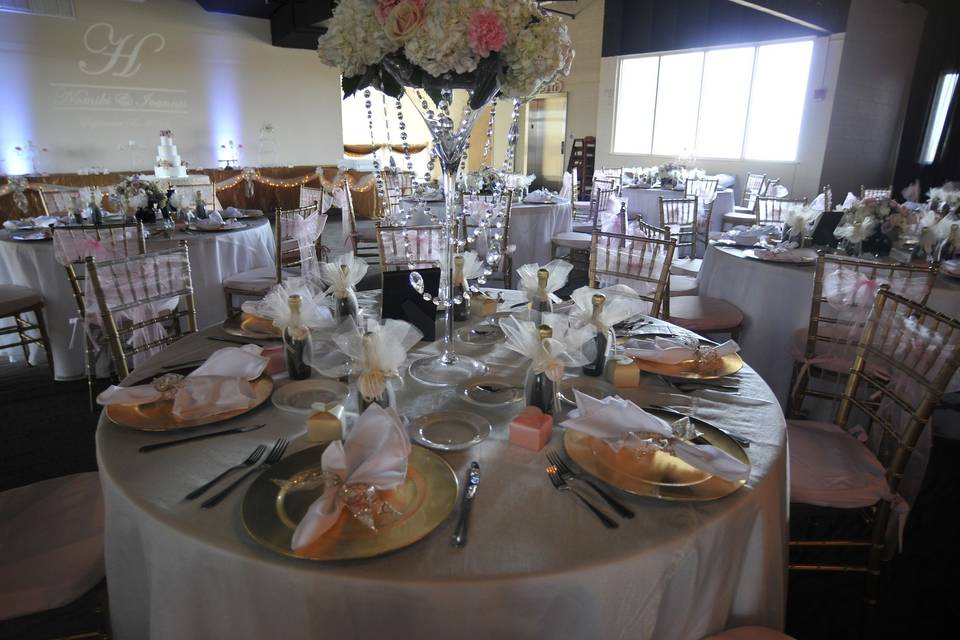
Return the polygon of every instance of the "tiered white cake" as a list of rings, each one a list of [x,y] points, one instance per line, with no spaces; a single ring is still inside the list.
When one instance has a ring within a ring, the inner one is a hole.
[[[155,168],[155,175],[159,178],[182,178],[187,176],[187,171],[186,166],[182,165],[176,146],[173,142],[171,131],[161,131],[160,140]]]

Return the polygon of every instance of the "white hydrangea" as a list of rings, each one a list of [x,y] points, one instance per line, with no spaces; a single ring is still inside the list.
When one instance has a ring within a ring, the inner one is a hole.
[[[385,55],[398,49],[402,44],[391,41],[375,18],[374,11],[376,4],[375,0],[341,0],[329,22],[327,33],[318,40],[318,52],[320,59],[326,64],[339,69],[347,77],[363,73],[367,66],[379,63]]]
[[[572,54],[572,49],[566,27],[558,17],[552,14],[539,17],[539,21],[531,24],[519,32],[514,42],[508,45],[502,55],[507,68],[501,81],[501,85],[504,95],[515,97],[526,97],[534,94],[566,71],[567,63]]]
[[[423,25],[406,43],[404,51],[408,60],[434,76],[439,76],[448,72],[465,73],[475,70],[480,58],[470,47],[467,35],[469,22],[464,18],[480,3],[469,1],[463,2],[431,2],[426,6]]]

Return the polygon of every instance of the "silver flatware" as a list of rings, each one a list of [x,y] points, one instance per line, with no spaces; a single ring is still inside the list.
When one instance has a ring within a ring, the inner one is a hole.
[[[458,521],[453,535],[452,542],[453,546],[461,547],[465,545],[467,541],[467,530],[470,512],[480,481],[481,477],[479,465],[477,461],[472,461],[468,470],[466,478],[466,484],[461,502],[461,507]]]
[[[558,452],[549,450],[546,454],[547,459],[556,467],[561,477],[566,480],[572,479],[576,479],[589,485],[616,513],[622,517],[630,519],[635,518],[635,513],[616,499],[591,479],[580,474],[575,473],[562,459]]]
[[[212,479],[188,493],[185,497],[186,500],[194,500],[222,479],[234,471],[253,466],[259,461],[266,449],[265,445],[260,444],[253,450],[249,456],[240,463],[230,467]]]
[[[527,305],[529,303],[526,301],[522,301],[524,302],[517,303],[510,306],[509,308],[512,309]]]
[[[245,480],[253,474],[264,470],[281,459],[288,445],[288,441],[284,438],[279,438],[263,463],[243,475],[224,489],[202,503],[201,508],[206,509],[214,507],[218,504],[238,486]]]
[[[192,436],[165,442],[141,446],[139,452],[148,452],[175,446],[186,443],[198,441],[225,435],[250,432],[264,427],[266,423],[233,428],[216,432]]]
[[[545,469],[551,482],[558,491],[569,493],[590,510],[603,524],[608,529],[618,528],[619,524],[596,507],[584,496],[579,492],[572,488],[560,475],[556,467],[552,464]]]
[[[652,405],[647,408],[680,417],[685,417],[695,421],[698,421],[708,426],[713,428],[734,440],[742,447],[749,448],[751,443],[749,439],[745,438],[715,424],[702,419],[696,416],[678,411],[674,409],[660,405]]]

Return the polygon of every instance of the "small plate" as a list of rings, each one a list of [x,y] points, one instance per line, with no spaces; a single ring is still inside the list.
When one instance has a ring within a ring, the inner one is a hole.
[[[343,402],[349,394],[349,388],[344,384],[335,380],[322,378],[320,379],[310,379],[291,382],[277,389],[272,396],[272,403],[278,408],[283,410],[306,414],[311,413],[313,403],[322,403]]]
[[[600,399],[616,394],[616,389],[599,377],[576,376],[561,380],[559,392],[561,401],[573,406],[577,406],[573,390],[576,389],[595,398]]]
[[[749,249],[743,252],[743,257],[765,262],[779,264],[790,264],[811,265],[816,263],[818,256],[816,252],[812,249],[801,249],[794,252],[792,256],[783,258],[768,258],[759,256],[755,249]]]
[[[36,242],[51,240],[52,237],[42,232],[22,234],[18,233],[11,235],[12,239],[17,241]]]
[[[246,224],[240,223],[237,225],[226,225],[214,228],[201,226],[194,224],[189,224],[187,229],[200,232],[220,232],[241,230],[247,228]]]
[[[428,448],[446,451],[454,451],[466,449],[484,440],[489,436],[491,429],[490,423],[478,415],[466,412],[456,411],[442,411],[425,415],[413,420],[409,428],[413,441]]]
[[[271,320],[241,311],[241,313],[225,320],[223,324],[223,331],[229,335],[257,339],[282,339],[281,331],[275,327]]]
[[[634,359],[641,371],[667,376],[673,378],[679,378],[697,380],[708,380],[721,378],[738,372],[743,366],[744,362],[738,353],[731,353],[720,358],[719,366],[709,370],[701,371],[697,369],[693,360],[673,364],[669,364],[647,360]]]
[[[463,327],[457,330],[457,338],[461,341],[467,344],[480,345],[488,345],[495,344],[505,339],[505,335],[502,330],[496,325],[490,322],[485,322],[474,325]]]
[[[464,400],[473,404],[490,408],[507,406],[523,399],[523,389],[520,384],[512,383],[508,380],[494,376],[482,376],[469,379],[460,386],[459,393]],[[482,386],[495,390],[485,390],[480,388]]]

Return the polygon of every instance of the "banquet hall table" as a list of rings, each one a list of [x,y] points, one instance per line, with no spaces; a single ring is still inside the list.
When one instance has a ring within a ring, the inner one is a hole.
[[[684,194],[683,188],[676,190],[667,190],[656,188],[627,187],[622,188],[622,198],[626,200],[628,214],[640,214],[645,222],[656,226],[660,226],[658,198],[662,196],[666,199],[675,198],[682,198]],[[735,203],[733,189],[722,188],[717,190],[717,196],[713,205],[710,229],[714,231],[721,231],[723,215],[733,212]]]
[[[16,241],[11,238],[11,232],[1,231],[0,236],[0,282],[28,286],[42,293],[53,356],[55,377],[59,380],[73,379],[85,375],[82,326],[75,322],[78,314],[72,291],[64,267],[55,259],[53,241]],[[228,275],[251,269],[273,265],[275,251],[272,231],[267,218],[244,221],[246,229],[220,232],[172,232],[168,239],[158,232],[147,239],[147,252],[175,248],[180,240],[188,241],[198,323],[200,328],[221,321],[227,316],[221,280]],[[31,360],[43,358],[41,348],[31,351]],[[3,354],[16,355],[20,351],[10,349]]]
[[[568,200],[561,200],[553,203],[533,203],[515,202],[511,208],[509,243],[516,246],[513,256],[514,268],[530,263],[545,264],[551,260],[552,248],[551,241],[554,235],[572,230],[572,206]],[[422,213],[415,211],[416,205],[404,202],[404,207],[412,212],[410,224],[426,224],[428,219]],[[445,205],[441,202],[431,202],[426,204],[433,215],[442,215]]]
[[[739,341],[744,359],[764,378],[782,403],[788,396],[792,371],[791,340],[796,330],[808,328],[816,265],[787,264],[744,257],[744,250],[711,244],[707,249],[699,275],[699,294],[727,300],[743,311],[745,318]],[[935,310],[953,317],[960,317],[960,280],[939,274],[927,303]]]
[[[388,555],[364,560],[324,563],[287,557],[259,545],[245,531],[240,509],[247,483],[216,507],[205,511],[183,495],[223,469],[240,461],[259,443],[269,444],[281,436],[292,439],[287,455],[313,445],[305,441],[304,415],[277,410],[271,403],[213,428],[266,423],[263,429],[141,454],[138,447],[176,436],[142,432],[114,425],[102,414],[96,439],[106,512],[105,546],[113,633],[117,639],[408,638],[663,638],[695,640],[729,627],[753,623],[782,629],[785,605],[787,488],[785,423],[768,387],[746,366],[736,376],[745,395],[764,400],[750,406],[703,400],[694,412],[752,439],[748,484],[725,498],[708,502],[673,502],[619,494],[638,515],[614,530],[605,529],[590,512],[553,488],[545,474],[545,455],[508,444],[507,423],[521,406],[480,410],[460,399],[455,388],[425,387],[406,377],[396,405],[403,416],[416,417],[442,408],[480,413],[494,425],[491,436],[467,451],[440,453],[461,480],[472,459],[479,461],[483,476],[471,515],[469,541],[463,549],[450,546],[457,510],[421,541]],[[205,337],[222,331],[214,326],[163,351],[132,374],[130,382],[155,375],[162,365],[196,359],[224,346]],[[496,374],[521,382],[526,363],[502,345],[471,347],[458,342],[458,348],[482,358]],[[436,345],[420,343],[410,357],[436,352]],[[555,428],[550,448],[561,447],[563,429]],[[520,298],[518,292],[507,292],[505,305]]]

